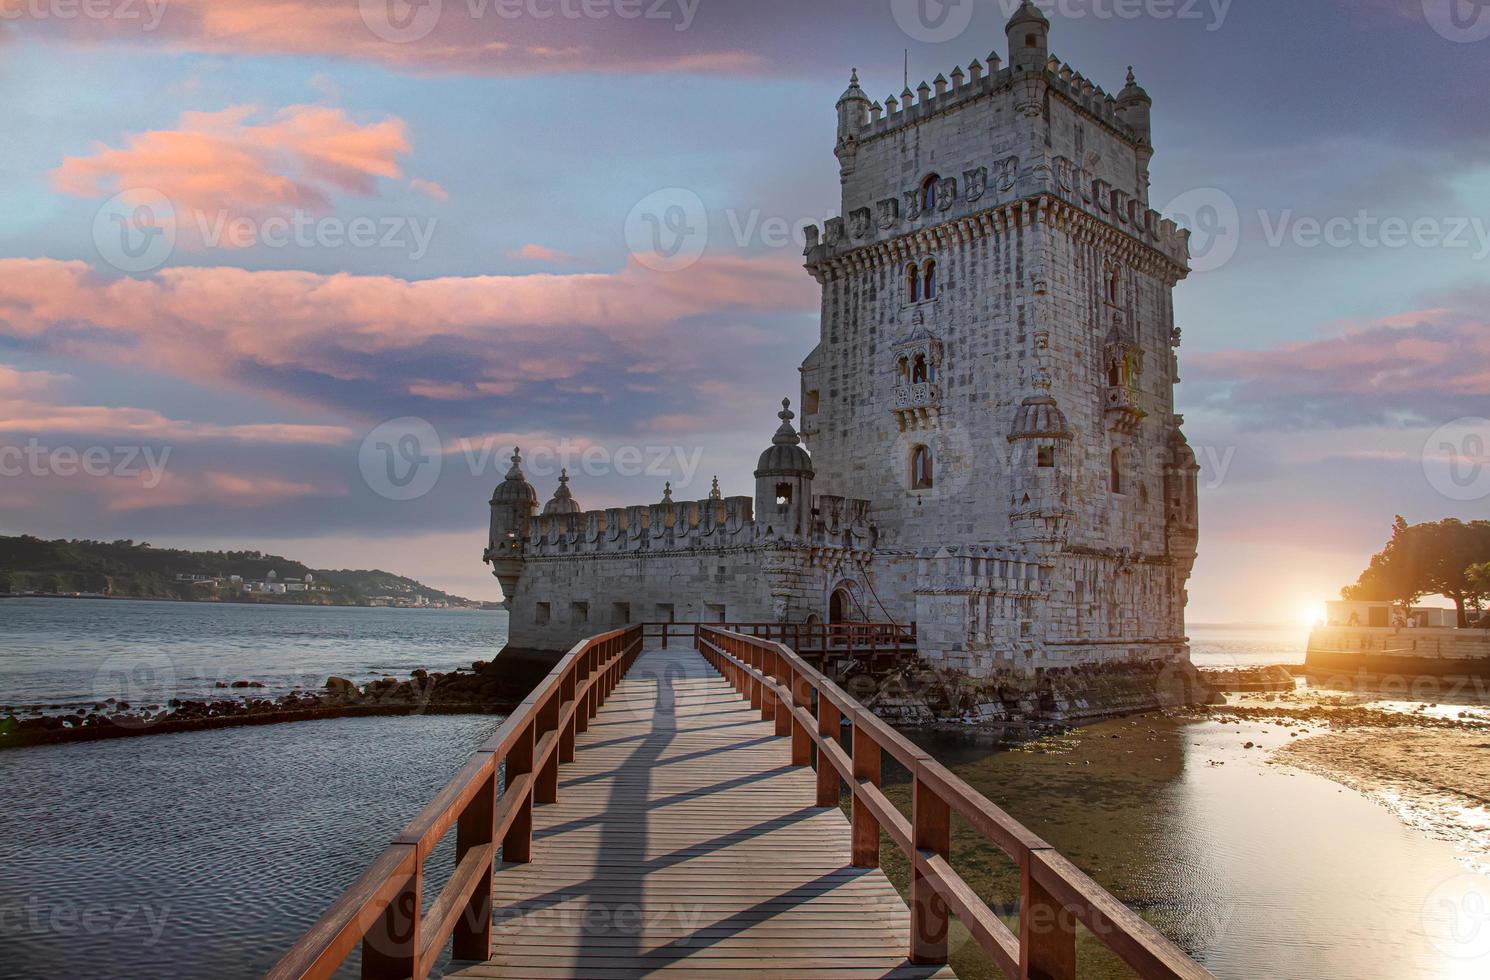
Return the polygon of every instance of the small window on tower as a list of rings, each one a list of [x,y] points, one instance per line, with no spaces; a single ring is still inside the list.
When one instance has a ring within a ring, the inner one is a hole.
[[[810,390],[805,393],[803,404],[803,415],[809,415],[816,414],[819,410],[820,394],[818,390]]]
[[[917,266],[912,264],[906,269],[906,295],[908,303],[917,303],[920,298],[920,275]]]
[[[921,190],[921,204],[923,212],[930,212],[936,207],[936,190],[940,177],[934,173],[927,176],[923,182]]]
[[[1034,48],[1038,47],[1038,36],[1033,33],[1025,34],[1025,48]]]
[[[1122,384],[1120,365],[1117,360],[1113,360],[1109,365],[1108,374],[1108,385],[1111,387],[1116,387]]]
[[[535,625],[546,625],[550,622],[551,612],[551,605],[547,602],[537,602],[535,606],[534,619]]]
[[[932,454],[928,447],[921,445],[913,448],[911,458],[911,489],[916,490],[926,490],[932,488],[934,475]]]
[[[788,483],[778,483],[776,486],[776,503],[778,507],[784,507],[790,505],[792,498],[792,486]]]
[[[1120,494],[1124,492],[1123,487],[1122,456],[1120,448],[1111,451],[1110,466],[1110,489],[1113,494]]]
[[[936,262],[929,259],[925,263],[923,273],[923,295],[927,300],[936,298],[938,288]]]
[[[903,356],[897,360],[897,379],[902,382],[907,382],[910,376],[909,359]]]
[[[1040,468],[1055,468],[1055,449],[1051,446],[1040,446],[1037,451],[1037,466]]]

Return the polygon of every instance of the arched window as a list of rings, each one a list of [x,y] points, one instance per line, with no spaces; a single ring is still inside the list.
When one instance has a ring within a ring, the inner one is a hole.
[[[924,263],[923,274],[923,295],[928,300],[936,297],[937,291],[936,265],[935,260],[929,259]]]
[[[1110,458],[1110,491],[1115,494],[1123,493],[1122,455],[1120,449],[1113,449]]]
[[[1120,364],[1117,359],[1110,360],[1108,371],[1108,383],[1109,387],[1117,387],[1122,384]]]
[[[934,173],[924,179],[921,189],[921,207],[923,212],[929,212],[935,209],[936,203],[936,190],[940,177]]]
[[[911,382],[914,384],[926,383],[929,379],[927,363],[925,356],[923,354],[917,353],[912,363]]]
[[[933,461],[930,449],[923,445],[918,445],[912,450],[911,459],[911,489],[916,490],[922,490],[931,489],[933,485]]]

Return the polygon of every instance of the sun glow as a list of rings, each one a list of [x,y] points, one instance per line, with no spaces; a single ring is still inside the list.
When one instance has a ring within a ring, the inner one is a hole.
[[[1327,613],[1325,600],[1308,600],[1300,605],[1297,616],[1299,622],[1303,625],[1312,627],[1325,621]]]

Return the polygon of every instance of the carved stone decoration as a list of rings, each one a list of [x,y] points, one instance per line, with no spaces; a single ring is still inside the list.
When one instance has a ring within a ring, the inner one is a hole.
[[[1007,192],[1013,189],[1017,181],[1019,166],[1019,156],[1011,156],[996,162],[994,166],[994,183],[998,191]]]
[[[900,212],[899,201],[894,198],[887,198],[878,202],[878,224],[880,229],[888,231],[893,228],[898,221]]]
[[[826,243],[830,246],[836,246],[842,242],[844,235],[844,220],[841,218],[831,218],[826,223]]]
[[[987,167],[979,167],[964,172],[964,191],[966,198],[969,202],[974,202],[982,197],[987,187],[988,173]]]
[[[849,217],[849,225],[852,236],[856,239],[862,239],[869,234],[871,226],[871,213],[868,207],[853,210]]]
[[[915,221],[921,217],[921,195],[919,190],[911,190],[903,193],[903,199],[905,203],[904,213],[906,218],[911,221]]]
[[[946,211],[951,208],[956,199],[957,193],[957,187],[956,178],[942,178],[937,182],[935,192],[935,199],[937,210]]]
[[[1065,196],[1070,196],[1079,185],[1076,163],[1064,157],[1057,157],[1054,162],[1055,179],[1058,190]]]

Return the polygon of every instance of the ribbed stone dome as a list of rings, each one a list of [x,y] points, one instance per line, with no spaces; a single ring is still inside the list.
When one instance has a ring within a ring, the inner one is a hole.
[[[1066,439],[1072,438],[1068,422],[1054,398],[1047,394],[1030,396],[1023,401],[1017,413],[1009,435],[1011,441],[1019,439],[1055,438]]]
[[[574,498],[568,486],[569,479],[567,475],[567,470],[561,470],[558,487],[555,492],[553,498],[544,506],[543,516],[576,514],[581,513],[581,507]]]
[[[1038,24],[1048,30],[1051,26],[1049,21],[1042,11],[1029,0],[1024,0],[1019,9],[1015,12],[1006,25],[1006,31],[1015,26],[1026,22]]]
[[[791,424],[794,414],[789,409],[789,399],[782,399],[783,410],[777,416],[783,421],[773,438],[773,444],[760,456],[754,476],[758,478],[786,476],[804,476],[811,479],[815,474],[810,456],[800,445],[800,438]]]
[[[503,482],[496,487],[491,501],[491,505],[526,505],[536,508],[539,496],[533,486],[527,482],[522,472],[520,449],[516,448],[511,459],[512,465]]]

